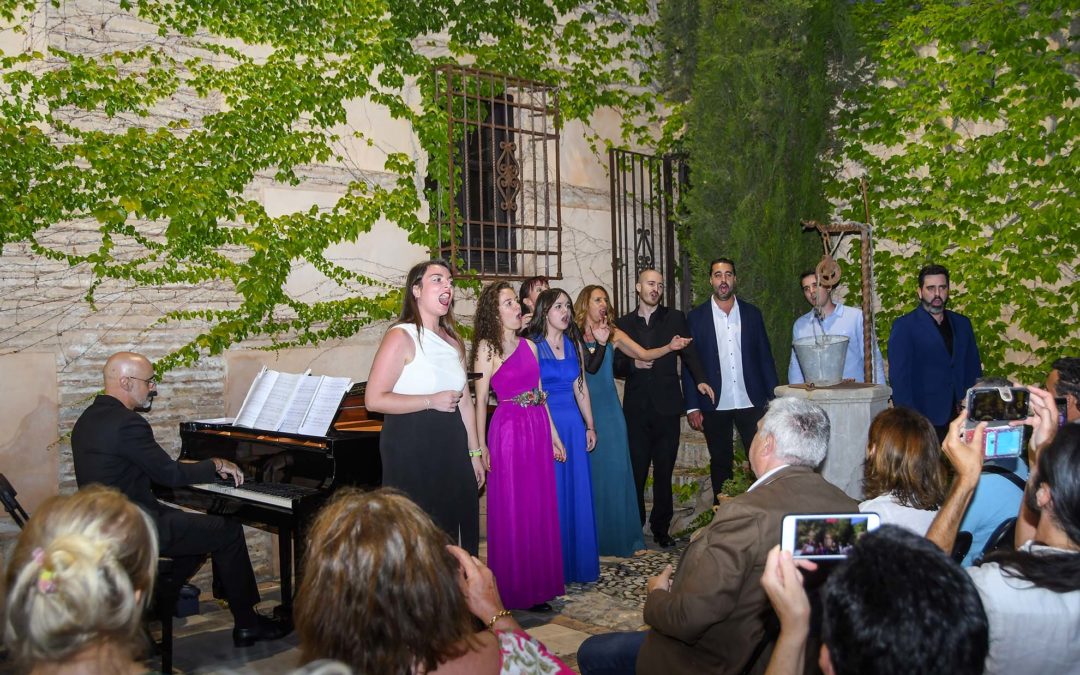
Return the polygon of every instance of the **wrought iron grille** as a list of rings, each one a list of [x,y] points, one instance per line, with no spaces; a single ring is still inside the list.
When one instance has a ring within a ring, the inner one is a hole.
[[[613,301],[619,313],[629,312],[637,303],[635,288],[637,276],[642,269],[653,268],[663,275],[665,282],[665,305],[688,311],[691,300],[690,278],[686,253],[679,251],[676,234],[678,202],[688,186],[688,166],[683,156],[654,156],[631,151],[611,149],[609,154],[612,236]]]
[[[559,105],[557,88],[542,83],[464,67],[449,65],[435,68],[435,96],[445,107],[448,125],[447,162],[449,181],[440,181],[436,188],[437,206],[435,211],[442,255],[451,261],[455,273],[514,279],[541,275],[553,278],[562,278],[561,202],[559,160]]]

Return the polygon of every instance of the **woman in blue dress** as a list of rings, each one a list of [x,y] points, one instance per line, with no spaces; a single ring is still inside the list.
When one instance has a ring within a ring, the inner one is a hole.
[[[542,386],[548,396],[547,403],[550,414],[566,452],[566,461],[555,465],[556,487],[559,510],[565,582],[592,582],[599,578],[599,562],[588,452],[592,450],[597,441],[588,388],[584,384],[585,363],[582,354],[584,350],[580,334],[572,320],[572,307],[569,295],[561,289],[545,290],[537,299],[535,312],[523,333],[537,344]]]
[[[628,557],[645,549],[636,498],[625,420],[616,389],[612,369],[614,350],[618,349],[628,356],[643,361],[651,361],[687,346],[691,340],[676,335],[668,345],[652,349],[643,348],[614,324],[614,313],[606,290],[600,285],[589,285],[580,292],[574,306],[575,322],[582,332],[587,351],[603,353],[602,363],[595,374],[587,371],[585,377],[590,396],[598,440],[595,448],[589,455],[592,483],[594,508],[601,555]]]

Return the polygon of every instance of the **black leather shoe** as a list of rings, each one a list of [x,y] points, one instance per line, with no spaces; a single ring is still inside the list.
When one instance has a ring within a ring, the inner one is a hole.
[[[235,647],[248,647],[259,641],[273,641],[284,637],[292,631],[293,627],[291,621],[281,618],[275,618],[259,615],[257,626],[248,628],[233,628],[233,641]]]
[[[670,535],[666,534],[661,534],[657,535],[654,535],[654,539],[659,546],[663,548],[670,548],[675,546],[676,542]]]

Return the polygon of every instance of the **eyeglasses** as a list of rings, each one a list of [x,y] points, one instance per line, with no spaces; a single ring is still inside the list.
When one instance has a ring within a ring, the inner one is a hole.
[[[154,377],[148,379],[135,377],[133,376],[129,376],[128,375],[129,379],[133,379],[141,381],[145,383],[149,387],[155,387],[158,382],[158,380]]]

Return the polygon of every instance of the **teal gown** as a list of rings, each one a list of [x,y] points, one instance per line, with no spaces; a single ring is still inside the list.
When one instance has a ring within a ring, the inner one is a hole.
[[[615,386],[612,369],[614,347],[609,343],[600,369],[594,374],[586,373],[586,383],[589,390],[598,444],[589,456],[592,484],[592,492],[600,555],[626,557],[645,548],[638,510],[629,452],[626,424]]]

